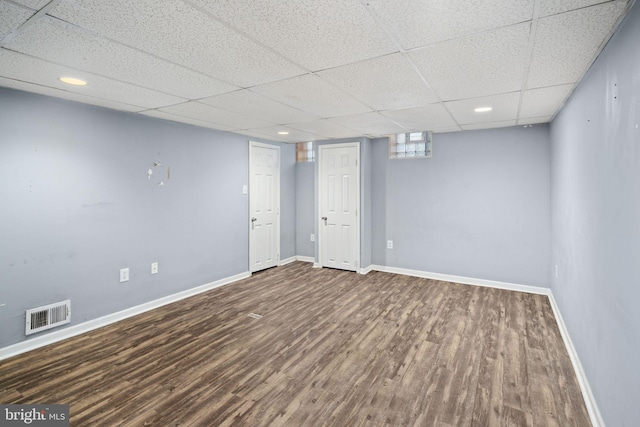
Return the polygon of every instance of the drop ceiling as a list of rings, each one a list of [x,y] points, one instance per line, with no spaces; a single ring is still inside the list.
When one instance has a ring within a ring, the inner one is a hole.
[[[162,119],[234,132],[275,141],[293,142],[365,136],[372,137],[407,131],[447,132],[549,122],[553,118],[613,33],[634,1],[560,0],[201,0],[0,0],[0,86],[18,89]],[[86,86],[71,86],[57,80],[65,75],[88,81]],[[476,113],[474,108],[492,106],[490,112]]]

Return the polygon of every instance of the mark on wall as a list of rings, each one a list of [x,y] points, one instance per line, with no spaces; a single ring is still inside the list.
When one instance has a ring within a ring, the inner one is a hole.
[[[161,168],[165,166],[162,162],[158,161],[154,161],[152,162],[153,168]],[[154,171],[152,168],[149,168],[147,172],[147,177],[150,182]],[[170,166],[167,166],[167,180],[170,180],[171,176],[171,173]],[[164,186],[165,184],[163,180],[161,180],[156,184],[159,186]]]

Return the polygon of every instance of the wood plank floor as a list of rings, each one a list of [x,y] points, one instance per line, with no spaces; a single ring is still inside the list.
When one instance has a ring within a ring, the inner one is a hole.
[[[307,263],[297,262],[256,274],[252,277],[52,345],[0,362],[0,403],[70,403],[71,426],[221,426],[232,425],[343,426],[380,425],[403,426],[590,426],[590,421],[571,365],[547,297],[376,272],[365,275],[326,269],[314,269]],[[264,316],[258,320],[247,316],[252,312]]]

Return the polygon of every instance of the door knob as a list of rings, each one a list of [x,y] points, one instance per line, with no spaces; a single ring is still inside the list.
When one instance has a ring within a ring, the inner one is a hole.
[[[321,219],[323,220],[325,225],[326,225],[327,221],[328,218],[325,216],[324,215]]]
[[[251,218],[251,222],[253,222],[257,221],[257,218],[253,217]]]

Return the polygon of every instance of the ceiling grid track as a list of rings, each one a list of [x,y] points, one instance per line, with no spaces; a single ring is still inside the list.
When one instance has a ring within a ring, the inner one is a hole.
[[[528,78],[532,60],[535,43],[537,29],[540,12],[540,4],[541,0],[535,0],[534,2],[533,15],[531,23],[529,40],[523,73],[522,82],[516,116],[516,125],[520,124],[520,115],[524,98],[528,83]]]
[[[430,84],[426,78],[413,61],[407,54],[407,52],[401,45],[382,20],[372,9],[367,0],[359,0],[380,27],[394,44],[403,57],[410,65],[428,89],[435,95],[438,104],[440,104],[445,110],[449,116],[460,129],[461,129],[460,125],[453,115],[446,106],[437,92]],[[396,121],[391,120],[396,124],[404,128],[404,127]],[[422,130],[428,130],[427,128]]]
[[[53,0],[36,12],[21,25],[18,28],[1,39],[0,43],[0,47],[4,47],[5,44],[34,23],[38,20],[43,16],[47,15],[48,12],[56,7],[60,3],[64,0]]]
[[[234,32],[241,35],[256,44],[278,56],[285,61],[289,62],[297,67],[307,71],[308,73],[312,73],[312,71],[293,61],[289,58],[278,51],[263,43],[245,32],[222,20],[208,11],[188,0],[180,0],[183,2],[204,15],[217,22]]]
[[[147,0],[107,2],[75,0],[0,0],[0,86],[164,119],[283,142],[385,136],[404,131],[430,130],[436,133],[550,122],[567,100],[631,7],[635,0],[595,0],[568,2],[564,0],[524,0],[506,5],[500,0],[489,0],[471,4],[463,0],[343,0],[302,0],[211,2],[204,0]],[[72,76],[89,82],[85,87],[66,86],[59,78]],[[486,112],[474,111],[479,107],[494,107]]]

